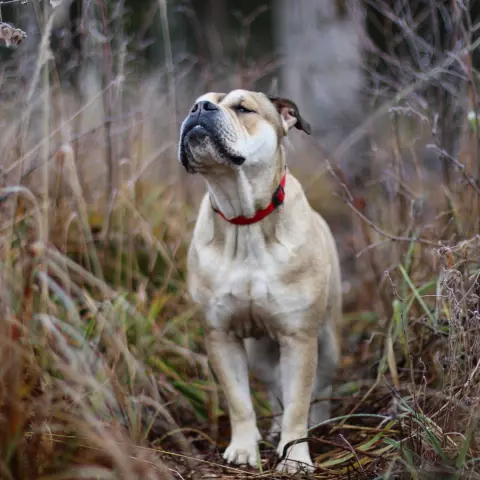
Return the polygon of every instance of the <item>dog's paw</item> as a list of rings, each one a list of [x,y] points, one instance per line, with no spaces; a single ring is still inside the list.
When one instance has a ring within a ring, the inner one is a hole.
[[[276,468],[277,472],[289,474],[291,475],[300,472],[305,473],[313,473],[315,470],[313,463],[307,463],[299,461],[295,461],[291,459],[286,459],[279,463],[279,464]]]
[[[293,474],[302,471],[308,473],[314,473],[315,467],[311,459],[307,443],[299,443],[289,448],[285,459],[284,459],[277,465],[276,470],[284,473]],[[281,442],[277,449],[277,454],[282,457],[285,443]]]
[[[223,457],[228,463],[239,464],[247,464],[252,467],[258,467],[259,462],[260,460],[258,450],[258,442],[261,438],[258,430],[253,434],[236,437],[238,438],[233,438],[230,444],[224,452]]]

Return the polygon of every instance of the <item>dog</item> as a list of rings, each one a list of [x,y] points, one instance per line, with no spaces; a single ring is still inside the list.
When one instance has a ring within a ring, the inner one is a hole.
[[[229,463],[259,466],[258,443],[261,438],[250,394],[248,368],[267,386],[274,419],[268,437],[272,439],[280,435],[277,452],[281,459],[276,470],[292,473],[304,468],[311,473],[314,469],[306,438],[309,427],[329,419],[331,386],[339,360],[337,327],[342,315],[341,278],[336,244],[326,221],[311,208],[299,182],[288,170],[283,141],[293,127],[310,135],[310,125],[301,116],[295,103],[287,99],[245,90],[235,90],[228,93],[208,93],[197,99],[181,126],[178,154],[180,161],[188,173],[202,175],[206,181],[207,190],[202,200],[188,253],[187,278],[189,295],[203,310],[207,354],[215,374],[226,396],[231,426],[231,442],[222,457]]]

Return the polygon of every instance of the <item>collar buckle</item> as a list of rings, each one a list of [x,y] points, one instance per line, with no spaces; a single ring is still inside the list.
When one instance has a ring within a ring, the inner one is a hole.
[[[284,188],[282,184],[280,184],[275,191],[272,197],[272,203],[274,207],[275,208],[279,207],[284,201],[285,197],[285,192]]]

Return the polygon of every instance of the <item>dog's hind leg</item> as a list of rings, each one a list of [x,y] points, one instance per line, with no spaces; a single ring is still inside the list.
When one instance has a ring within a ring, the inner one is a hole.
[[[278,343],[268,337],[264,337],[259,339],[250,338],[245,340],[249,366],[252,371],[266,386],[268,393],[268,397],[272,412],[272,423],[267,437],[267,441],[272,442],[280,435],[282,422],[283,413],[281,379],[279,362],[280,354]]]
[[[330,277],[330,287],[327,307],[318,332],[318,358],[315,379],[313,388],[312,399],[309,415],[309,427],[314,427],[329,419],[330,415],[330,398],[332,394],[332,382],[336,373],[340,358],[340,349],[337,334],[337,328],[339,328],[342,322],[342,291],[340,269],[339,263],[337,255],[334,255],[332,273]],[[330,237],[332,244],[332,251],[335,251],[334,240]]]
[[[328,320],[321,328],[318,335],[318,360],[312,396],[312,403],[310,408],[309,421],[309,426],[314,427],[330,418],[330,399],[332,392],[332,381],[335,374],[339,360],[339,354],[333,326],[329,318]]]

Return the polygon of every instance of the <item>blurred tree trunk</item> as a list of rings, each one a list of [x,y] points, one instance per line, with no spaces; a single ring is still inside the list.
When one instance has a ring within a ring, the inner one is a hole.
[[[274,0],[277,44],[284,61],[280,76],[280,95],[289,97],[297,103],[303,115],[312,125],[313,134],[327,154],[331,154],[354,128],[360,124],[365,114],[362,104],[361,93],[364,80],[361,69],[362,55],[360,44],[363,25],[361,16],[355,15],[347,7],[347,0]],[[362,150],[366,149],[357,144],[340,160],[340,166],[354,183],[361,184],[369,169],[368,160],[362,157]]]
[[[365,78],[362,70],[363,54],[361,46],[364,23],[358,1],[349,3],[357,9],[348,8],[347,0],[274,0],[276,38],[283,61],[280,73],[278,94],[290,98],[296,102],[303,117],[311,123],[313,136],[333,165],[341,168],[353,196],[363,195],[365,184],[371,175],[371,167],[368,155],[368,140],[365,134],[358,142],[343,150],[342,158],[331,158],[352,130],[360,126],[367,114],[363,105],[362,94]],[[344,285],[344,301],[346,305],[358,302],[356,283],[360,267],[350,247],[345,248],[354,231],[360,228],[353,217],[342,217],[339,221],[336,215],[331,214],[327,219],[333,227],[339,243]],[[310,152],[306,136],[293,135],[292,139],[296,145],[296,158],[308,160],[315,173],[325,166],[316,146]]]

